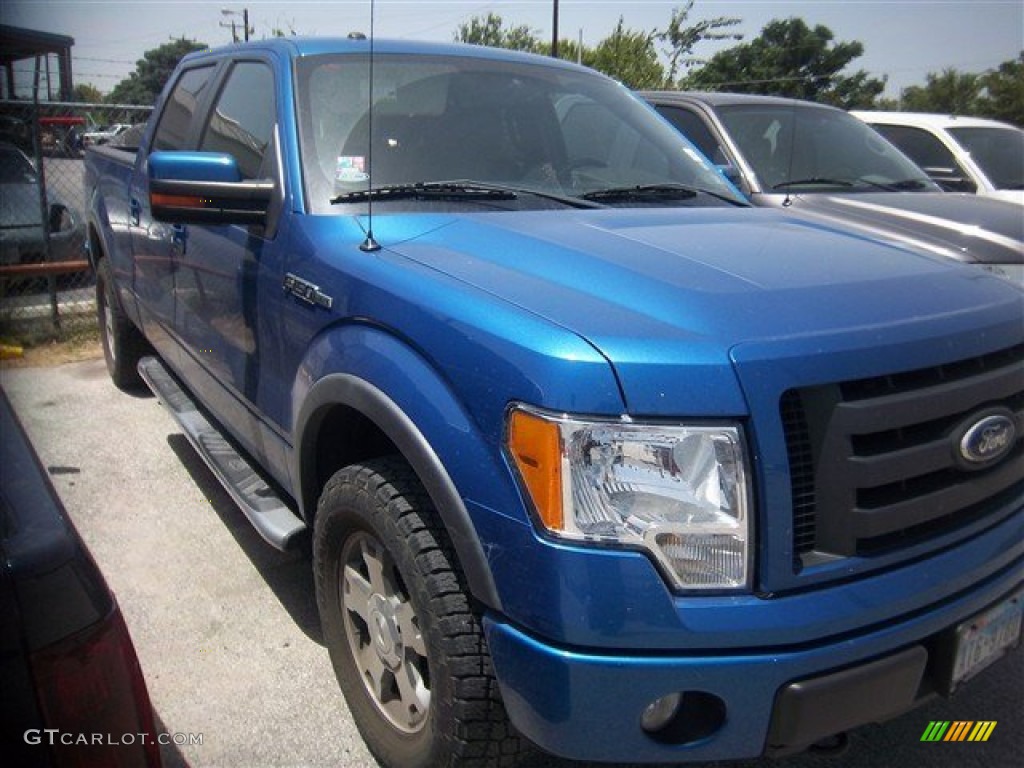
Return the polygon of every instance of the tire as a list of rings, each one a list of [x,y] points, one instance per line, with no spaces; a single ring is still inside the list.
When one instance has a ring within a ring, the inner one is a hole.
[[[524,745],[510,724],[499,695],[478,614],[474,612],[465,582],[445,533],[423,487],[405,462],[393,456],[341,469],[328,481],[319,502],[314,534],[314,564],[318,604],[326,642],[337,677],[357,727],[372,754],[384,768],[442,768],[515,765]]]
[[[104,356],[108,372],[115,386],[126,391],[137,391],[145,386],[137,370],[137,363],[150,349],[144,337],[123,311],[115,291],[108,259],[104,258],[98,262],[96,269],[96,295],[97,317]]]

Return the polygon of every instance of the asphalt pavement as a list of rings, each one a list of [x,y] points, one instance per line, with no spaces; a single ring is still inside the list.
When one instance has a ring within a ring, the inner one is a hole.
[[[0,371],[0,378],[72,518],[116,594],[135,642],[158,719],[158,729],[179,743],[164,747],[165,766],[338,766],[368,768],[376,765],[357,733],[336,684],[319,628],[308,552],[281,554],[264,543],[199,459],[155,398],[122,394],[110,383],[102,359],[56,367]],[[984,672],[952,700],[937,700],[884,725],[869,725],[851,733],[849,749],[839,757],[806,754],[786,759],[731,763],[732,768],[874,768],[881,766],[997,767],[1021,765],[1024,753],[1024,652]],[[997,721],[989,740],[983,743],[921,742],[930,721]],[[536,755],[527,761],[527,768],[585,766]]]

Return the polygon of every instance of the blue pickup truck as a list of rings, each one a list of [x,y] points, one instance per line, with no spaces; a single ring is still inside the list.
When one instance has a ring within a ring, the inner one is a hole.
[[[373,754],[386,766],[506,765],[531,744],[565,757],[612,762],[676,762],[749,757],[798,751],[955,691],[1020,644],[1024,521],[1024,293],[985,272],[774,211],[751,209],[721,175],[655,113],[612,80],[566,62],[476,47],[355,40],[288,40],[244,44],[185,57],[160,98],[137,152],[100,146],[85,155],[89,238],[106,360],[115,384],[129,389],[141,378],[157,393],[264,538],[283,549],[309,536],[325,642],[354,720]]]

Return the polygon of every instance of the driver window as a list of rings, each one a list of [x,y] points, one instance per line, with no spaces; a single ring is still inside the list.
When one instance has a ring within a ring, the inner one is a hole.
[[[234,156],[244,179],[252,179],[267,175],[263,167],[266,151],[271,141],[275,120],[273,74],[268,66],[259,62],[239,62],[233,67],[212,111],[199,148],[201,151],[222,152]]]
[[[153,140],[152,150],[177,150],[184,149],[188,138],[193,117],[214,70],[214,66],[204,66],[185,71],[180,77],[165,106]]]

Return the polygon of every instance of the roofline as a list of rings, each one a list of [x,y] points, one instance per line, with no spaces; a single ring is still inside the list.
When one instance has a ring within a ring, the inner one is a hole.
[[[35,45],[41,50],[46,50],[54,52],[72,47],[75,43],[74,37],[31,29],[0,24],[0,42],[6,44],[12,40]]]
[[[857,109],[850,112],[870,123],[871,117],[895,121],[910,125],[929,125],[943,127],[950,127],[958,124],[965,125],[1018,128],[1009,122],[986,117],[948,113],[918,112],[910,112],[886,110],[871,110]]]
[[[538,63],[542,61],[548,66],[595,73],[603,77],[608,77],[594,70],[563,59],[557,59],[534,53],[455,42],[416,41],[388,38],[376,38],[372,43],[373,53],[383,55],[428,53],[432,55],[443,55],[482,58],[498,61],[517,61],[525,63]],[[370,54],[372,42],[367,38],[335,37],[296,37],[274,38],[227,45],[190,53],[187,58],[190,62],[208,56],[218,56],[227,53],[261,50],[277,51],[292,58],[334,53],[347,54]]]
[[[774,105],[807,107],[841,111],[845,111],[835,106],[811,101],[780,96],[716,91],[693,91],[647,90],[637,92],[642,98],[663,100],[667,102],[676,101],[697,102],[711,106],[756,105]]]

